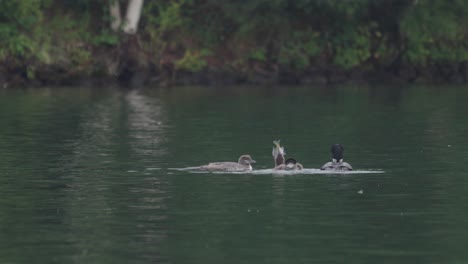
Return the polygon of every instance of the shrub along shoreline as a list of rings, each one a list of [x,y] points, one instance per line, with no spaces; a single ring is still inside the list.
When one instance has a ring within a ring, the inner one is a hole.
[[[294,84],[360,82],[425,82],[466,83],[468,79],[468,2],[461,0],[434,1],[420,0],[409,1],[397,0],[353,0],[347,1],[311,0],[253,0],[249,2],[205,0],[146,1],[143,6],[137,34],[127,34],[111,28],[112,18],[108,0],[82,0],[70,1],[48,0],[26,1],[0,1],[0,86],[5,87],[31,85],[39,86],[90,83],[120,83],[132,85],[229,84],[251,83]],[[122,0],[121,5],[124,10],[127,2]]]

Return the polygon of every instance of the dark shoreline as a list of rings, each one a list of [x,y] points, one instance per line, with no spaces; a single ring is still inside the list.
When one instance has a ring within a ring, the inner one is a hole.
[[[342,71],[312,70],[299,73],[290,71],[270,73],[266,72],[251,72],[247,73],[241,72],[213,70],[205,70],[198,72],[179,71],[171,74],[143,69],[132,72],[125,72],[118,76],[114,76],[98,74],[81,74],[71,75],[62,71],[55,71],[46,68],[43,72],[38,72],[35,79],[28,79],[22,71],[10,73],[0,72],[0,88],[31,87],[86,85],[96,86],[103,85],[116,85],[125,87],[158,86],[162,87],[192,85],[241,85],[245,84],[252,85],[324,85],[347,84],[383,84],[467,84],[468,70],[456,72],[446,76],[435,73],[434,69],[429,68],[424,70],[405,70],[398,74],[381,71],[364,71],[360,70],[348,71]]]

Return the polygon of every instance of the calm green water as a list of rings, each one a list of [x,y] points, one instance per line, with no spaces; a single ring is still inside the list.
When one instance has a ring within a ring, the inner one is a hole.
[[[464,87],[351,87],[334,88],[284,87],[273,89],[250,87],[227,89],[209,87],[141,90],[125,90],[94,88],[0,90],[0,263],[338,263],[468,263],[468,173],[465,165],[468,159],[468,89]],[[294,157],[308,168],[317,168],[330,159],[329,145],[340,142],[345,146],[345,158],[357,170],[384,170],[379,174],[262,175],[196,174],[168,169],[200,165],[212,161],[235,161],[240,154],[248,153],[257,160],[256,169],[272,168],[271,148],[273,139],[280,139],[290,157]]]

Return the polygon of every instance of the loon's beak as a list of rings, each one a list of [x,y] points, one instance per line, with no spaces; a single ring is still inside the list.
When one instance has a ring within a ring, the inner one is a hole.
[[[256,161],[254,160],[250,160],[250,163],[256,163]]]

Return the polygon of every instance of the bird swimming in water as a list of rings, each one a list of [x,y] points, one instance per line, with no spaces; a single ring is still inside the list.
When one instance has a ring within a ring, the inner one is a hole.
[[[241,155],[239,158],[237,163],[235,162],[215,162],[205,165],[198,167],[202,170],[218,172],[239,172],[252,171],[252,167],[251,164],[255,163],[256,161],[252,159],[250,155]]]
[[[285,162],[285,164],[281,164],[279,165],[274,168],[276,170],[285,170],[289,171],[294,170],[301,170],[303,169],[303,165],[299,163],[294,159],[292,158],[288,158]]]
[[[333,161],[325,163],[321,168],[321,170],[328,170],[345,171],[349,171],[353,170],[352,166],[349,164],[343,161],[343,157],[344,147],[340,144],[334,144],[331,146],[332,160]]]
[[[273,141],[274,146],[276,147],[273,147],[272,155],[274,159],[275,165],[274,169],[277,170],[302,170],[303,168],[302,164],[298,163],[295,159],[290,158],[286,160],[284,156],[286,155],[284,149],[285,148],[280,146],[280,142],[279,140],[277,141]]]

